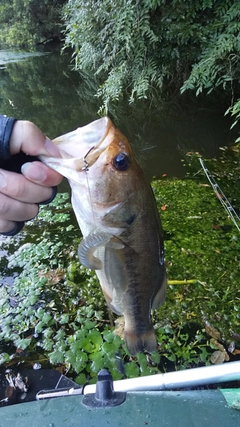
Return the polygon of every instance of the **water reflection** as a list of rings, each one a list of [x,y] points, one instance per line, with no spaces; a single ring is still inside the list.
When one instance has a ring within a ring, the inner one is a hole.
[[[0,67],[4,68],[5,65],[14,62],[18,62],[23,61],[32,57],[40,56],[48,54],[46,51],[46,53],[38,52],[24,52],[20,51],[4,50],[0,50]]]
[[[57,52],[50,54],[24,57],[25,61],[8,63],[5,68],[0,70],[0,112],[18,118],[31,120],[37,124],[48,136],[52,138],[98,118],[97,112],[102,102],[93,95],[96,91],[95,81],[71,71],[70,65],[71,59],[67,53],[61,55]],[[172,176],[180,176],[184,174],[181,162],[182,152],[191,150],[200,151],[207,156],[214,156],[218,154],[218,147],[233,141],[235,137],[230,133],[228,120],[223,118],[223,108],[218,111],[200,109],[197,103],[193,106],[158,107],[151,105],[145,101],[139,102],[135,105],[130,106],[122,101],[111,111],[111,116],[117,125],[128,137],[133,144],[136,152],[149,176],[160,176],[164,174]],[[15,60],[13,53],[11,60]],[[15,61],[19,59],[17,55]]]

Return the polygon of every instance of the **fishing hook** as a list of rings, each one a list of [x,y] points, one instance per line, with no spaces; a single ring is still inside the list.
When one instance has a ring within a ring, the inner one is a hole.
[[[85,166],[81,169],[84,170],[86,172],[90,171],[89,170],[89,164],[86,159],[89,154],[95,147],[96,146],[94,146],[90,148],[83,158],[83,162],[84,160]]]

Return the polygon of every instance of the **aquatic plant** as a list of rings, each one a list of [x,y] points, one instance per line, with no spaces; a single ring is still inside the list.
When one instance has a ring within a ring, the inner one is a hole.
[[[46,365],[57,366],[81,383],[95,381],[98,370],[107,366],[115,379],[151,374],[161,371],[186,368],[200,364],[209,364],[214,351],[232,358],[238,357],[240,313],[239,303],[240,293],[238,284],[240,265],[239,258],[240,238],[202,174],[198,173],[196,179],[186,179],[178,180],[165,178],[153,182],[153,187],[165,231],[166,260],[169,282],[167,298],[163,307],[152,313],[158,340],[158,351],[151,355],[139,354],[135,359],[129,355],[123,340],[115,334],[113,326],[116,316],[108,312],[95,273],[80,265],[76,254],[80,238],[80,232],[73,216],[67,193],[60,193],[50,206],[42,207],[38,218],[28,223],[18,239],[6,238],[1,243],[1,249],[7,251],[0,261],[1,276],[0,299],[0,364],[11,365],[17,362],[32,364],[37,361]],[[240,197],[235,191],[235,199]],[[196,161],[191,158],[191,165]]]
[[[183,324],[191,320],[204,318],[220,328],[226,339],[230,339],[230,329],[236,330],[239,326],[240,307],[235,302],[240,298],[239,290],[237,285],[239,277],[239,252],[240,238],[237,230],[228,218],[225,212],[214,195],[210,185],[201,181],[185,180],[175,180],[162,182],[161,189],[158,184],[154,185],[156,198],[163,205],[162,218],[166,235],[166,256],[169,279],[196,279],[196,283],[179,285],[170,285],[166,303],[159,312],[159,317],[163,319],[170,317],[172,322]],[[169,302],[171,309],[170,314],[168,310]]]

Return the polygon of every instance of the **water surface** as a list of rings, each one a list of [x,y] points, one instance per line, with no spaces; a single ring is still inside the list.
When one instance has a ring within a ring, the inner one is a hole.
[[[18,118],[31,120],[39,126],[45,134],[52,138],[86,124],[98,118],[97,112],[102,103],[95,95],[97,88],[96,83],[88,77],[72,71],[71,57],[66,53],[62,55],[58,52],[45,54],[20,52],[0,51],[0,64],[4,64],[0,71],[0,113]],[[165,174],[172,176],[182,176],[184,172],[181,161],[184,152],[191,150],[202,152],[206,156],[215,156],[219,154],[219,147],[226,145],[234,141],[234,134],[229,131],[229,119],[223,117],[224,107],[203,107],[197,99],[190,105],[185,105],[184,97],[182,104],[161,105],[155,106],[143,101],[131,106],[121,101],[111,113],[116,125],[126,134],[133,146],[149,177]]]

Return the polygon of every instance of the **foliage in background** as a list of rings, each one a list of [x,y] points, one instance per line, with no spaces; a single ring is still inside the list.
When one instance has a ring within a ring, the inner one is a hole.
[[[154,52],[157,48],[158,38],[150,24],[150,12],[156,8],[151,1],[139,3],[132,1],[121,1],[115,4],[110,0],[98,1],[91,0],[87,2],[77,0],[68,2],[65,9],[66,31],[66,45],[74,48],[75,64],[77,69],[93,72],[105,80],[98,90],[98,95],[103,97],[106,106],[110,100],[118,100],[129,85],[130,89],[130,103],[136,98],[145,97],[150,85],[156,85],[159,89],[162,85],[166,69],[163,63],[162,72],[158,68]]]
[[[230,113],[234,118],[233,126],[235,126],[240,117],[239,83],[240,59],[240,12],[239,3],[235,1],[221,1],[211,2],[214,14],[214,19],[212,23],[212,30],[208,28],[210,31],[208,35],[198,61],[195,60],[190,75],[184,83],[181,89],[182,93],[188,89],[196,89],[196,96],[206,90],[208,94],[217,89],[226,90],[229,95],[230,105],[226,113]]]
[[[36,0],[2,0],[0,4],[0,25],[1,29],[0,34],[0,46],[9,46],[25,48],[34,47],[38,44],[44,44],[50,41],[60,41],[61,37],[62,25],[61,13],[63,5],[66,3],[66,0],[44,0],[40,1]]]
[[[239,81],[239,57],[240,49],[239,42],[240,18],[239,1],[200,0],[196,2],[177,0],[172,1],[162,0],[147,0],[140,2],[132,0],[122,0],[116,3],[111,0],[91,0],[87,2],[80,0],[70,0],[65,7],[66,35],[66,46],[71,46],[74,51],[76,69],[92,72],[101,77],[102,83],[97,94],[102,98],[106,111],[109,106],[109,102],[118,100],[127,93],[129,103],[140,98],[150,98],[155,89],[160,97],[167,99],[182,87],[182,93],[187,89],[196,89],[198,94],[206,88],[209,92],[219,86],[225,90],[228,104],[232,106],[236,102],[237,88]]]
[[[75,61],[75,68],[83,73],[94,74],[98,83],[97,95],[102,101],[101,111],[108,111],[113,102],[126,96],[130,103],[143,98],[150,100],[157,94],[158,102],[171,99],[187,90],[195,90],[197,94],[215,92],[228,108],[228,112],[238,121],[240,113],[239,94],[240,12],[238,0],[201,0],[197,1],[185,0],[144,0],[140,2],[133,0],[121,0],[117,2],[110,0],[60,0],[45,0],[40,2],[35,0],[3,0],[0,5],[0,44],[28,48],[54,40],[58,41],[63,38],[63,32],[65,28],[66,47],[71,47]]]
[[[55,366],[59,365],[80,383],[95,381],[98,370],[107,366],[115,379],[145,375],[210,363],[214,351],[222,360],[233,360],[240,351],[236,349],[239,345],[240,309],[239,305],[240,245],[239,235],[220,204],[215,198],[211,188],[199,171],[200,167],[195,165],[194,170],[198,169],[198,179],[163,179],[152,183],[165,231],[166,263],[169,282],[166,303],[152,314],[158,340],[158,351],[150,355],[140,354],[135,359],[129,356],[124,341],[113,332],[113,323],[116,316],[108,312],[96,275],[80,265],[76,255],[80,232],[73,218],[67,194],[59,194],[50,206],[42,207],[38,218],[28,224],[18,239],[6,238],[2,240],[1,249],[12,253],[8,264],[9,255],[2,256],[0,262],[1,276],[0,299],[0,364],[10,366],[17,362],[40,363]],[[234,183],[237,176],[233,175],[221,178],[227,190]],[[187,159],[190,167],[198,160],[194,156]],[[240,201],[240,193],[235,193],[236,203]],[[225,168],[226,159],[221,160]],[[122,361],[119,366],[119,357]]]

